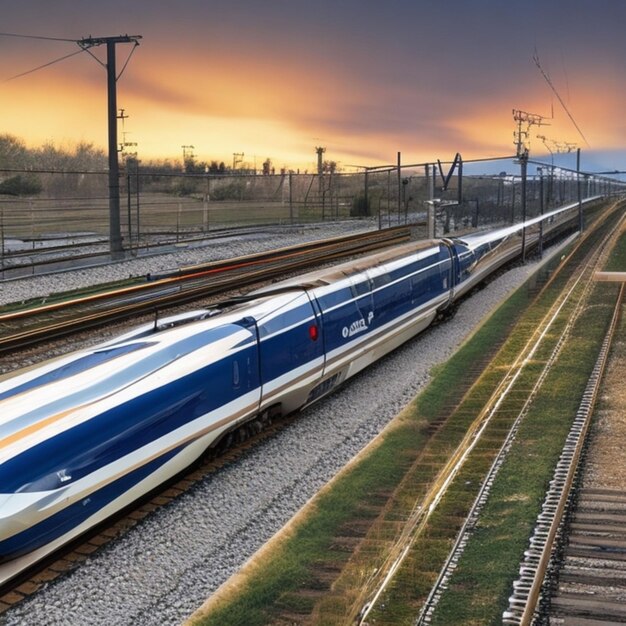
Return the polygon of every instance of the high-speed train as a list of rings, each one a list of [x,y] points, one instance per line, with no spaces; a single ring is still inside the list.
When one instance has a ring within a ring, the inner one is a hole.
[[[520,251],[522,225],[461,238],[417,242],[272,285],[224,306],[170,317],[95,346],[11,375],[0,381],[0,563],[50,544],[60,545],[117,512],[188,467],[206,451],[221,444],[245,423],[259,429],[266,418],[305,407],[428,326],[437,314]],[[542,217],[554,228],[570,219],[570,210],[560,209]],[[526,223],[527,235],[539,219]]]

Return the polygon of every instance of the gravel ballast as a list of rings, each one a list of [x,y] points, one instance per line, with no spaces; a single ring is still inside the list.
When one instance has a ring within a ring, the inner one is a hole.
[[[168,271],[180,267],[251,254],[325,238],[338,237],[372,230],[377,227],[372,221],[362,221],[340,222],[323,225],[313,224],[287,231],[283,229],[248,235],[242,238],[215,239],[203,247],[187,248],[173,254],[160,254],[86,268],[4,282],[0,282],[0,305],[22,301],[55,293],[90,287],[94,285]]]
[[[259,444],[238,461],[211,476],[168,505],[149,516],[119,540],[111,543],[74,571],[0,617],[8,625],[40,624],[53,625],[150,625],[179,624],[196,609],[279,529],[396,415],[427,382],[432,365],[444,362],[492,308],[529,276],[536,267],[529,265],[508,271],[462,303],[454,318],[429,330],[357,376],[337,392],[303,412],[298,419],[273,438]],[[181,262],[168,258],[169,267]]]

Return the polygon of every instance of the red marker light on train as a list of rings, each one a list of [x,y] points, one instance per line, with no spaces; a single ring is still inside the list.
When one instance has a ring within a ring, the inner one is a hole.
[[[313,325],[309,327],[309,335],[311,339],[311,340],[315,341],[318,339],[319,335],[318,327],[315,325]]]

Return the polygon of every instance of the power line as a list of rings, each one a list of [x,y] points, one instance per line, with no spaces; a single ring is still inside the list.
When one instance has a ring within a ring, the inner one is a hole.
[[[79,46],[79,50],[12,77],[10,80],[26,75],[86,51],[92,56],[106,69],[107,75],[108,144],[108,155],[109,167],[108,171],[109,185],[109,240],[111,255],[114,259],[123,255],[120,218],[119,177],[119,168],[117,138],[117,81],[126,68],[135,49],[139,44],[140,35],[123,35],[104,37],[88,37],[78,40],[15,34],[11,33],[0,33],[0,36],[18,37],[28,39],[40,39],[56,41],[70,42]],[[122,43],[133,43],[134,45],[119,75],[116,71],[116,45]],[[106,64],[91,53],[90,48],[101,45],[106,45]]]
[[[30,39],[68,42],[78,44],[81,49],[26,71],[13,76],[4,80],[3,82],[8,82],[45,68],[76,55],[82,52],[86,52],[96,60],[102,67],[107,68],[107,64],[103,62],[95,55],[91,52],[90,48],[105,44],[115,38],[115,43],[135,43],[129,54],[121,70],[115,78],[117,81],[124,72],[132,56],[139,44],[138,40],[142,36],[130,36],[126,35],[113,38],[96,38],[90,37],[79,40],[39,36],[25,35],[10,33],[0,33],[0,36],[5,36]]]
[[[587,146],[590,147],[590,146],[583,133],[558,92],[554,86],[550,78],[541,65],[539,59],[537,52],[535,52],[533,56],[533,60],[536,65],[540,71],[547,83],[550,87],[556,96],[558,100],[572,122],[581,137]]]
[[[84,49],[80,49],[71,53],[44,64],[21,73],[4,80],[3,82],[8,82],[32,73],[39,70],[47,67],[71,57],[79,54],[85,51]]]
[[[0,32],[0,36],[19,38],[40,40],[57,41],[68,42],[75,43],[76,39],[70,39],[53,37],[41,36],[28,35],[12,33],[8,33]]]

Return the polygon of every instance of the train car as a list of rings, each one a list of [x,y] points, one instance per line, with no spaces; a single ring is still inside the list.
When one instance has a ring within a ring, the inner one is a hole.
[[[290,413],[315,401],[428,326],[440,311],[520,251],[519,227],[464,238],[405,244],[394,249],[276,284],[219,307],[171,317],[140,327],[118,338],[17,373],[0,381],[0,563],[50,544],[60,545],[84,532],[184,470],[208,450],[230,439],[242,424],[254,430],[274,415]]]

